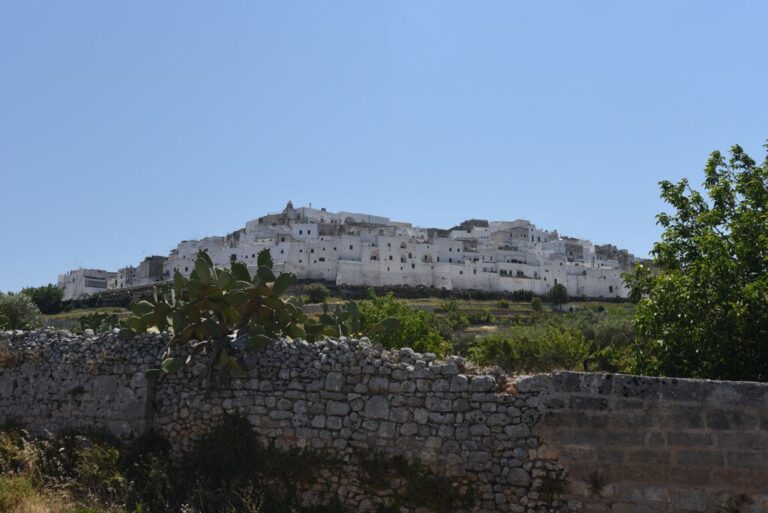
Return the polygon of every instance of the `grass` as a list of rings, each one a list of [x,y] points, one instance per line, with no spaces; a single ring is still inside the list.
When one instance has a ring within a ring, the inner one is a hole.
[[[130,315],[130,309],[119,307],[95,307],[93,308],[85,308],[77,309],[66,312],[62,312],[55,314],[45,316],[46,320],[78,320],[83,316],[95,313],[99,313],[116,314],[120,317],[126,317]]]

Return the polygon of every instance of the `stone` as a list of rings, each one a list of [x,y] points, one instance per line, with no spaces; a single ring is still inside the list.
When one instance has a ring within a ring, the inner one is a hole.
[[[375,419],[388,419],[390,411],[389,407],[389,403],[386,396],[380,395],[374,395],[366,403],[364,410],[364,414],[368,417]]]

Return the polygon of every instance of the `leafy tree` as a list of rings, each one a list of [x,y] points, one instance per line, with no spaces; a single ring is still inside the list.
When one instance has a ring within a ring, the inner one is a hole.
[[[7,329],[33,329],[41,326],[43,321],[42,314],[31,298],[25,294],[14,294],[12,293],[4,294],[0,291],[0,328]]]
[[[728,159],[716,151],[711,154],[705,169],[704,194],[692,189],[685,178],[675,184],[668,181],[661,181],[661,196],[674,210],[670,213],[661,213],[656,217],[663,228],[662,240],[654,245],[652,268],[641,266],[627,279],[633,298],[638,301],[635,309],[640,341],[636,371],[655,374],[707,378],[768,381],[768,237],[768,159],[759,165],[738,146],[732,146]]]
[[[450,343],[441,336],[436,317],[434,313],[420,310],[402,301],[395,299],[392,293],[382,296],[376,296],[372,290],[369,301],[362,302],[358,305],[362,332],[367,332],[373,341],[379,343],[388,348],[395,348],[410,347],[416,351],[423,352],[431,352],[441,355],[446,354],[450,349]],[[391,318],[398,320],[399,324],[396,329],[371,331],[372,327]]]
[[[536,296],[531,299],[531,306],[532,310],[536,313],[540,313],[543,310],[542,301],[538,296]]]
[[[308,299],[308,303],[322,303],[326,301],[329,297],[330,293],[327,287],[322,284],[318,283],[312,283],[307,286],[304,291],[307,295]]]
[[[62,303],[64,290],[53,284],[49,284],[45,286],[35,287],[28,287],[21,290],[21,293],[28,295],[35,303],[42,313],[47,314],[52,314],[59,313],[63,307]]]
[[[548,298],[550,302],[559,306],[562,312],[562,305],[568,302],[568,295],[566,287],[563,284],[557,283],[549,290]]]

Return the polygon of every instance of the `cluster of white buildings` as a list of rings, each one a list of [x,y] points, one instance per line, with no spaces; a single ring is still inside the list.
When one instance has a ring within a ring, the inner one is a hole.
[[[295,208],[290,201],[284,210],[248,222],[244,228],[228,235],[181,242],[167,257],[149,257],[137,268],[124,268],[115,273],[82,269],[60,276],[59,283],[65,290],[65,298],[77,297],[110,288],[124,288],[168,279],[177,271],[186,277],[192,272],[197,252],[206,251],[216,265],[226,266],[233,261],[245,262],[255,273],[258,252],[269,248],[277,272],[293,272],[301,279],[322,280],[345,285],[375,286],[396,285],[422,286],[449,289],[472,289],[513,292],[521,289],[544,295],[557,283],[565,285],[570,295],[597,298],[624,298],[629,294],[622,277],[633,261],[634,256],[611,245],[595,245],[587,240],[560,236],[556,231],[541,230],[527,220],[505,221],[467,221],[454,230],[425,229],[377,216],[344,212],[332,213],[323,209]]]

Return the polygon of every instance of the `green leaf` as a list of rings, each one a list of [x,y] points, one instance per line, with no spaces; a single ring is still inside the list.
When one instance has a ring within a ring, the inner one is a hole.
[[[141,317],[130,317],[126,322],[129,328],[135,332],[146,332],[146,326],[143,322]]]
[[[248,283],[252,282],[251,281],[251,277],[247,267],[248,266],[241,262],[233,262],[231,265],[231,269],[232,275],[236,281],[240,281]]]
[[[132,329],[128,328],[124,328],[119,331],[118,336],[119,339],[125,341],[131,340],[136,334],[136,332]]]
[[[286,332],[291,338],[298,339],[305,339],[306,335],[305,331],[299,326],[295,324],[291,324],[287,327]]]
[[[203,334],[206,339],[219,339],[223,337],[223,333],[221,327],[218,322],[213,319],[209,318],[203,321]]]
[[[258,253],[257,260],[257,265],[260,267],[264,266],[270,269],[273,267],[273,262],[270,251],[269,249],[263,249]]]
[[[187,280],[183,276],[179,271],[175,271],[173,279],[173,286],[175,293],[177,297],[181,298],[185,288]]]
[[[199,254],[195,264],[195,270],[196,276],[200,281],[204,285],[210,284],[212,279],[212,275],[211,266],[205,258],[201,258],[204,253]]]
[[[283,294],[289,286],[293,284],[296,280],[296,276],[291,273],[281,273],[276,279],[273,288],[273,293],[279,296]]]
[[[162,372],[166,374],[171,374],[176,372],[181,369],[184,363],[183,359],[179,357],[175,357],[171,358],[167,358],[162,361],[161,368]]]
[[[250,335],[248,342],[246,344],[245,349],[248,351],[259,351],[265,349],[273,340],[265,335],[258,334]]]
[[[136,316],[140,317],[154,311],[155,307],[150,301],[142,300],[133,305],[132,311]]]
[[[265,283],[274,282],[276,279],[275,275],[271,269],[272,268],[262,265],[257,269],[257,274],[260,280]]]

